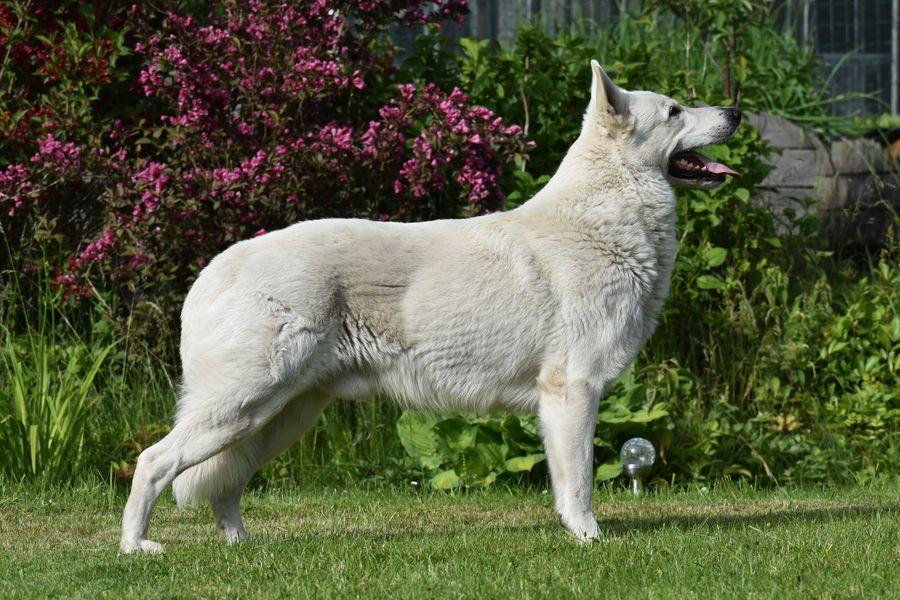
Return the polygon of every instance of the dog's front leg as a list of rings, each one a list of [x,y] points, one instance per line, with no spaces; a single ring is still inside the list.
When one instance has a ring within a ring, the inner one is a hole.
[[[539,411],[541,426],[555,497],[556,508],[563,525],[584,542],[600,537],[600,530],[593,513],[591,501],[593,486],[593,442],[600,394],[593,393],[585,380],[575,380],[553,389],[543,386]]]

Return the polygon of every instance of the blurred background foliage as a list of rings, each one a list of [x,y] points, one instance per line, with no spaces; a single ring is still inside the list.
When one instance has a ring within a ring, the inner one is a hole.
[[[593,57],[625,88],[663,92],[684,103],[739,104],[743,110],[777,113],[830,136],[858,132],[861,123],[832,115],[826,79],[814,54],[777,28],[768,2],[658,1],[603,27],[585,22],[551,37],[538,24],[523,25],[509,46],[468,39],[450,42],[434,22],[403,52],[393,47],[386,28],[400,22],[430,23],[410,10],[423,3],[385,1],[369,34],[341,40],[350,55],[378,66],[354,84],[354,66],[334,88],[322,87],[324,103],[292,96],[292,112],[260,113],[244,138],[232,116],[254,102],[265,107],[265,93],[223,105],[201,132],[186,121],[172,82],[185,74],[163,75],[148,96],[140,78],[156,58],[177,62],[166,39],[197,60],[214,60],[204,48],[192,48],[179,19],[196,18],[191,35],[231,10],[250,23],[256,9],[236,3],[216,5],[208,19],[206,2],[172,2],[136,9],[113,2],[6,2],[1,9],[0,184],[3,276],[0,302],[0,469],[10,474],[71,479],[92,473],[128,480],[136,455],[168,429],[177,392],[177,307],[200,266],[233,240],[310,216],[355,215],[402,220],[465,215],[522,204],[548,180],[581,126]],[[638,359],[602,402],[594,448],[598,482],[619,476],[618,447],[638,434],[653,441],[660,456],[652,478],[657,486],[729,478],[776,486],[861,481],[898,474],[900,327],[896,298],[900,283],[894,237],[878,248],[845,248],[825,242],[814,214],[796,218],[789,231],[776,230],[771,214],[755,200],[772,150],[747,124],[728,143],[708,151],[743,175],[714,191],[679,191],[678,255],[672,286],[658,329]],[[536,420],[532,416],[403,413],[384,398],[363,403],[335,402],[307,438],[262,471],[256,482],[383,480],[449,488],[507,482],[542,485],[547,475]],[[484,106],[504,123],[496,142],[482,146],[456,140],[497,182],[497,190],[473,202],[459,161],[421,175],[429,193],[415,196],[404,168],[440,130],[440,104],[453,95],[464,113]],[[393,99],[419,112],[399,127],[398,159],[366,183],[332,179],[345,163],[365,174],[365,134]],[[313,140],[295,148],[300,174],[272,183],[250,176],[227,187],[183,185],[191,168],[237,170],[264,149],[268,166],[275,147]],[[208,232],[202,243],[186,242],[178,211],[198,204],[204,216],[191,229]],[[311,176],[318,194],[339,187],[342,194],[316,205],[290,197]],[[153,219],[115,229],[158,189],[163,191]],[[233,52],[250,60],[274,51],[247,35]],[[240,211],[197,200],[240,191]],[[206,148],[202,136],[212,134],[235,142]],[[442,3],[451,18],[464,10],[464,3]],[[377,192],[373,205],[356,202],[369,190]],[[164,161],[167,166],[150,179],[145,170]],[[335,136],[336,127],[351,128],[345,143]],[[278,52],[286,69],[299,58]],[[308,60],[322,47],[310,37]],[[398,86],[408,84],[418,91],[407,98]],[[278,13],[275,3],[262,2],[263,12]],[[286,122],[280,131],[268,124],[268,117]]]

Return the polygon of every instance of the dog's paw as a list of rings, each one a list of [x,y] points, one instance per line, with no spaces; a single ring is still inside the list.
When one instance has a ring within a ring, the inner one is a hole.
[[[581,544],[590,544],[593,540],[597,540],[603,537],[598,523],[592,514],[585,514],[570,520],[564,519],[564,523],[566,527],[576,538]]]
[[[225,537],[227,545],[233,545],[240,544],[248,540],[248,535],[244,529],[240,528],[241,529],[229,530],[224,532]]]
[[[134,554],[158,554],[164,552],[164,548],[160,543],[149,540],[142,540],[127,542],[123,540],[120,544],[119,555]]]

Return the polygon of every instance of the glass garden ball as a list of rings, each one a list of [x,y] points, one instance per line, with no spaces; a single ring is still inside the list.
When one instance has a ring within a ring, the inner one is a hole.
[[[655,462],[655,450],[652,444],[647,440],[639,437],[630,439],[622,446],[620,454],[621,462],[626,469],[637,470],[649,467]]]

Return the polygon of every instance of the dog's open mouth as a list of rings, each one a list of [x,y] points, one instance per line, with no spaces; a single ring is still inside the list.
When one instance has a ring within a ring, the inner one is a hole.
[[[670,156],[668,167],[668,173],[670,177],[687,182],[702,184],[719,184],[725,181],[726,175],[739,176],[739,174],[725,165],[714,161],[694,151],[680,151]]]

